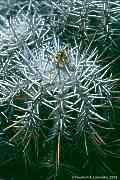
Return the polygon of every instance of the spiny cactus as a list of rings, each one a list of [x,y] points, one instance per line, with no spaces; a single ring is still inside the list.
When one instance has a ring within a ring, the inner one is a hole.
[[[2,79],[0,83],[2,88],[11,91],[4,94],[1,93],[1,99],[10,106],[14,108],[14,120],[8,120],[8,125],[3,130],[4,133],[11,129],[14,131],[12,136],[10,137],[9,142],[22,147],[26,159],[27,158],[30,146],[33,140],[35,147],[35,156],[43,160],[45,165],[44,156],[39,157],[39,148],[44,145],[44,149],[51,142],[55,148],[53,151],[52,160],[54,162],[53,166],[56,169],[53,176],[58,174],[62,161],[60,157],[62,156],[61,148],[61,144],[64,139],[71,143],[74,142],[74,138],[79,137],[84,135],[84,145],[87,157],[88,155],[87,135],[94,144],[99,146],[99,144],[105,145],[106,144],[103,137],[99,133],[95,127],[105,128],[104,125],[109,122],[109,118],[105,115],[99,112],[97,108],[101,108],[109,105],[112,109],[111,96],[112,81],[111,77],[107,77],[106,75],[109,65],[102,67],[97,64],[97,49],[90,51],[90,46],[82,51],[80,46],[76,44],[76,47],[69,47],[59,40],[61,39],[54,37],[51,42],[45,43],[39,50],[36,46],[32,51],[28,48],[21,51],[19,57],[17,50],[13,59],[14,67],[9,70],[9,63],[7,69],[11,72],[9,77]],[[22,100],[27,105],[22,107],[16,104],[20,93],[28,96]],[[47,109],[47,114],[41,115],[43,109]],[[22,115],[19,115],[18,111],[22,112]],[[107,129],[111,129],[109,125]],[[3,112],[5,117],[7,115]],[[51,149],[47,151],[51,152]],[[48,161],[50,157],[45,161]]]
[[[0,115],[1,121],[0,125],[1,143],[5,144],[16,151],[16,155],[11,155],[11,159],[15,160],[22,152],[27,170],[31,167],[40,170],[39,179],[62,179],[85,175],[87,170],[87,175],[116,175],[113,168],[107,160],[111,157],[119,158],[119,152],[111,150],[111,144],[119,141],[116,137],[112,138],[112,132],[114,135],[116,126],[114,119],[116,115],[114,111],[119,108],[114,103],[116,99],[116,85],[119,79],[113,76],[111,72],[111,65],[115,63],[119,57],[112,58],[103,65],[102,62],[104,57],[109,46],[106,45],[106,41],[110,40],[117,47],[115,38],[117,30],[111,24],[119,21],[118,10],[118,1],[112,2],[108,0],[104,1],[44,1],[30,0],[23,3],[19,3],[19,11],[11,14],[9,7],[3,19],[4,24],[1,28],[0,33],[1,38],[0,41],[1,46],[0,51]],[[103,47],[102,54],[99,47]],[[42,8],[47,11],[42,11]],[[111,47],[110,52],[113,52]]]

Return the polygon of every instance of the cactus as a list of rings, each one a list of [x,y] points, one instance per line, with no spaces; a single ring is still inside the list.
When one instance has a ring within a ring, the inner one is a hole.
[[[119,174],[110,163],[112,158],[119,159],[119,151],[110,149],[119,144],[119,138],[116,132],[117,124],[116,112],[119,108],[119,78],[111,72],[111,67],[119,61],[119,56],[113,54],[119,46],[117,41],[119,37],[118,30],[113,25],[119,21],[119,1],[112,2],[108,0],[100,1],[58,1],[44,1],[30,0],[23,3],[20,0],[17,5],[15,0],[12,13],[11,12],[10,6],[1,1],[0,8],[3,9],[7,6],[5,13],[1,15],[3,22],[0,32],[1,37],[0,42],[0,108],[0,121],[1,147],[5,146],[10,148],[12,152],[10,157],[1,159],[1,166],[5,166],[8,161],[12,165],[14,161],[19,164],[21,163],[20,157],[25,164],[26,171],[28,171],[27,178],[32,177],[32,179],[38,178],[35,172],[37,171],[39,179],[74,179],[81,176],[98,176],[106,176],[113,175],[118,176]],[[19,178],[12,174],[14,180]],[[15,9],[16,5],[19,9],[17,13]],[[107,55],[108,49],[111,56]],[[112,137],[114,133],[117,137]],[[32,170],[32,175],[29,174]]]

